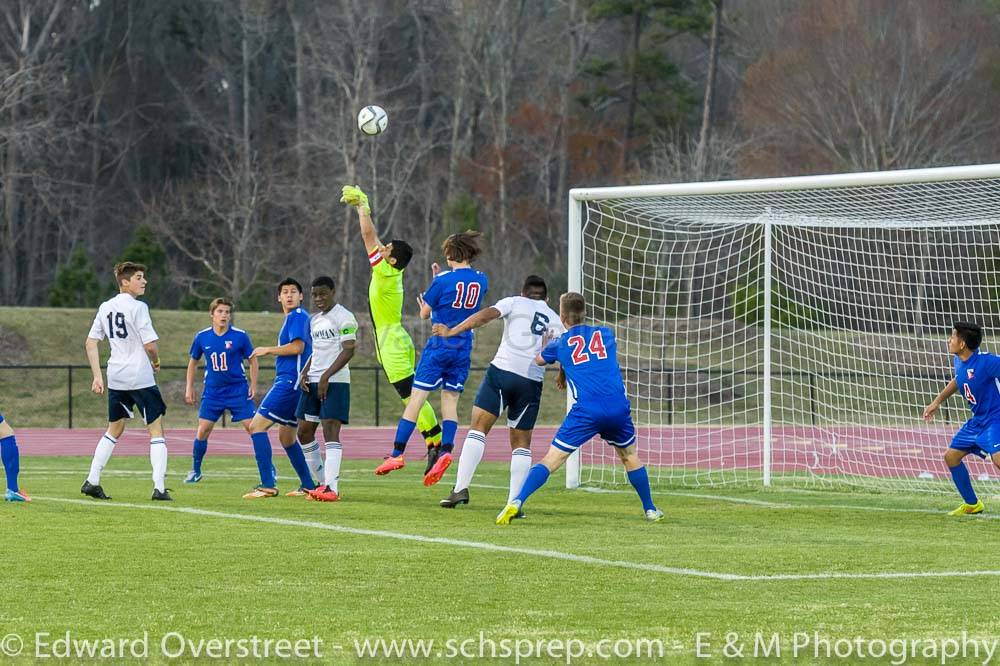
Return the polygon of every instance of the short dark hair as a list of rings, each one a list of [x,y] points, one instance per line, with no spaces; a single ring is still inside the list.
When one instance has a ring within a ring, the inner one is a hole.
[[[481,235],[478,231],[470,230],[448,236],[442,244],[442,250],[447,260],[459,262],[471,262],[480,255],[482,250],[479,246],[478,239]]]
[[[966,321],[958,321],[953,324],[953,328],[959,338],[964,341],[966,345],[970,350],[974,350],[978,349],[984,336],[982,328],[978,323]]]
[[[543,293],[543,299],[547,297],[547,285],[542,277],[535,275],[528,275],[525,280],[522,287],[522,294],[533,288],[541,288]]]
[[[574,323],[582,323],[586,312],[586,305],[585,300],[582,294],[575,292],[566,292],[560,298],[560,314],[565,318]]]
[[[414,254],[411,246],[405,241],[398,239],[394,239],[390,241],[392,248],[389,256],[395,260],[394,267],[399,270],[403,270],[408,266]]]
[[[131,279],[135,273],[140,272],[145,273],[147,269],[145,265],[139,263],[128,261],[124,261],[114,265],[114,274],[119,288],[123,280],[127,281]]]
[[[229,306],[231,314],[234,310],[233,301],[227,297],[219,297],[212,300],[209,307],[209,312],[214,315],[216,309],[221,306]]]
[[[304,292],[302,285],[295,279],[291,277],[287,277],[279,283],[277,287],[277,291],[279,294],[284,286],[295,286],[302,295]]]
[[[327,287],[332,290],[335,290],[335,283],[332,277],[324,275],[316,278],[313,280],[311,286],[314,287]]]

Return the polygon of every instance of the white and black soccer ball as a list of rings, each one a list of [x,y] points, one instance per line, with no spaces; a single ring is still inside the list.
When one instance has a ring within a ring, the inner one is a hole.
[[[388,120],[386,112],[382,107],[374,105],[369,105],[362,108],[358,115],[358,127],[364,134],[371,135],[377,135],[386,130]]]

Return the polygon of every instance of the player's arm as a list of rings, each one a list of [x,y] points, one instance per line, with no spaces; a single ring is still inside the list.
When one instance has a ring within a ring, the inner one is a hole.
[[[98,348],[99,340],[92,337],[87,337],[85,344],[85,348],[88,361],[93,374],[92,391],[97,394],[103,394],[104,388],[102,373],[100,366],[99,350]]]
[[[156,340],[143,344],[143,347],[148,357],[153,368],[154,372],[159,372],[161,363],[160,362],[158,348],[158,344]]]
[[[454,327],[450,328],[442,324],[434,324],[432,327],[432,335],[434,335],[447,338],[456,335],[478,328],[502,316],[501,312],[495,307],[489,307],[470,316],[465,320]]]
[[[535,356],[535,364],[539,366],[545,366],[556,362],[558,358],[558,348],[559,336],[555,336],[551,329],[547,329],[543,335],[541,351]]]
[[[140,340],[153,368],[154,372],[158,372],[160,368],[160,360],[158,350],[158,336],[153,328],[148,308],[144,303],[140,303],[141,307],[136,316],[136,323]]]
[[[255,398],[259,372],[259,360],[255,357],[250,357],[248,361],[249,371],[249,394],[248,396],[251,400]]]
[[[312,357],[309,357],[298,378],[298,385],[304,392],[309,393],[309,389],[308,374],[311,367]]]
[[[318,396],[321,400],[325,400],[328,389],[329,378],[346,366],[354,356],[356,351],[356,340],[344,340],[342,343],[342,350],[338,356],[327,370],[321,376],[318,385]]]
[[[923,414],[924,420],[930,421],[943,402],[956,393],[957,389],[957,381],[953,378],[930,404],[924,409]]]
[[[305,342],[301,339],[296,339],[284,345],[269,347],[264,346],[255,348],[251,354],[251,359],[269,355],[280,356],[292,356],[299,355],[305,350]]]
[[[352,206],[358,211],[361,234],[367,251],[370,254],[382,246],[371,217],[370,208],[367,196],[361,189],[355,186],[343,186],[341,202]]]
[[[186,376],[185,403],[193,406],[195,397],[194,394],[194,379],[198,364],[197,360],[193,358],[189,358],[189,362],[187,367]]]
[[[564,368],[560,365],[556,378],[556,385],[559,390],[565,390],[567,385],[566,384],[566,378]]]

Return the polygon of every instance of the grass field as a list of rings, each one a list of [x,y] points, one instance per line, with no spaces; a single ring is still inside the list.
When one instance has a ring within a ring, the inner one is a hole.
[[[366,641],[420,639],[428,662],[445,662],[467,638],[470,653],[505,640],[526,642],[572,640],[585,653],[573,663],[609,663],[597,655],[664,649],[663,663],[707,663],[696,658],[698,633],[709,662],[725,662],[726,635],[734,632],[753,649],[756,632],[779,635],[782,661],[817,662],[809,646],[793,660],[790,652],[799,631],[836,639],[939,641],[961,637],[995,640],[1000,633],[995,593],[1000,572],[993,559],[1000,523],[988,518],[954,519],[943,515],[952,498],[749,490],[661,492],[656,496],[668,519],[658,524],[645,523],[630,488],[596,492],[562,490],[556,477],[527,503],[528,518],[503,529],[492,523],[506,496],[506,466],[484,463],[469,505],[449,512],[435,506],[452,474],[437,488],[425,489],[411,469],[383,478],[372,477],[370,461],[348,461],[342,480],[343,502],[323,505],[291,497],[252,502],[239,498],[255,479],[250,457],[209,457],[203,484],[184,487],[173,474],[174,504],[149,503],[148,461],[140,457],[114,458],[103,480],[114,502],[83,501],[78,492],[89,458],[25,458],[21,484],[36,496],[34,504],[0,506],[4,535],[4,602],[0,610],[0,649],[12,649],[15,633],[23,642],[22,663],[53,652],[53,639],[137,639],[148,631],[147,658],[153,662],[186,663],[208,639],[263,639],[320,639],[319,654],[330,663],[355,663]],[[229,654],[232,662],[280,661]],[[542,662],[568,662],[559,652]]]

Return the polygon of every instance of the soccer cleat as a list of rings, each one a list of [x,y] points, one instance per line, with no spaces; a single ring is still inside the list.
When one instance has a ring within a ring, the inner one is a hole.
[[[645,511],[645,519],[650,522],[659,522],[664,519],[664,514],[661,510],[657,509],[651,509]]]
[[[444,508],[454,508],[460,504],[469,504],[469,491],[467,488],[460,491],[452,491],[448,498],[440,500],[439,505]]]
[[[404,457],[401,455],[397,457],[387,456],[384,461],[375,470],[375,475],[386,475],[395,470],[402,469],[405,465]]]
[[[499,513],[496,519],[496,525],[508,525],[512,519],[516,518],[521,509],[521,502],[516,499],[506,505],[503,510]]]
[[[188,484],[192,484],[200,482],[204,478],[201,472],[190,471],[184,481],[184,483]]]
[[[424,476],[423,484],[428,487],[438,483],[452,462],[453,457],[450,453],[446,452],[440,454],[432,468]]]
[[[5,493],[4,500],[7,502],[18,502],[29,503],[32,501],[29,495],[22,489],[15,491],[7,489]]]
[[[154,488],[151,498],[151,500],[158,501],[174,501],[170,494],[170,489],[166,489],[162,491],[158,490]]]
[[[86,480],[81,488],[81,493],[90,497],[103,500],[111,500],[112,498],[106,495],[101,485],[92,484]]]
[[[261,486],[257,486],[251,491],[243,495],[243,499],[249,499],[272,498],[278,496],[278,490],[275,488],[266,488]]]
[[[316,501],[331,502],[335,502],[340,500],[339,494],[328,485],[324,485],[308,491],[309,498]]]
[[[972,505],[965,503],[961,504],[958,508],[948,513],[949,517],[950,516],[976,515],[984,512],[985,508],[981,500],[978,500],[976,504]]]
[[[304,497],[309,495],[310,490],[301,486],[294,490],[289,492],[284,495],[290,497]]]
[[[427,445],[427,454],[426,458],[427,460],[424,473],[425,477],[432,470],[440,455],[441,452],[440,445]]]

